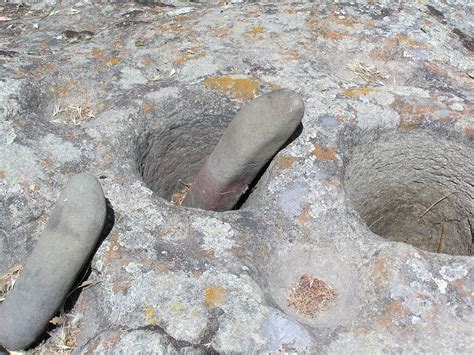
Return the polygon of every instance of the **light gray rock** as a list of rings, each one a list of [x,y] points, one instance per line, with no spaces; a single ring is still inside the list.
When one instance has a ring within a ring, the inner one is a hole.
[[[50,216],[48,223],[35,248],[26,263],[23,271],[5,301],[0,306],[0,343],[10,350],[24,349],[34,342],[44,329],[48,322],[63,302],[73,283],[96,244],[103,228],[106,214],[106,205],[104,195],[99,182],[95,177],[87,173],[83,173],[74,176],[61,194],[55,207]]]
[[[261,96],[243,107],[236,115],[222,136],[217,145],[197,175],[183,202],[185,206],[210,210],[223,211],[231,209],[238,201],[249,185],[263,167],[277,152],[290,137],[301,122],[304,114],[304,104],[301,98],[293,91],[286,89],[282,89]]]

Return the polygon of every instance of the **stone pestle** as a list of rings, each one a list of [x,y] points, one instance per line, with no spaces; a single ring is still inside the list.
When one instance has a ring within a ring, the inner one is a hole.
[[[299,125],[304,115],[304,104],[301,98],[294,92],[288,89],[281,89],[262,95],[244,106],[235,116],[210,155],[197,175],[183,202],[184,206],[209,210],[222,211],[232,209],[257,175],[265,165],[278,151],[290,137]]]
[[[5,301],[0,305],[0,344],[10,350],[17,350],[24,349],[31,345],[45,329],[49,321],[64,301],[79,273],[97,244],[103,228],[106,216],[106,201],[99,181],[93,176],[87,173],[82,173],[74,176],[67,185],[58,200],[49,218],[48,222],[31,255],[27,260],[23,270],[12,289],[8,294]]]

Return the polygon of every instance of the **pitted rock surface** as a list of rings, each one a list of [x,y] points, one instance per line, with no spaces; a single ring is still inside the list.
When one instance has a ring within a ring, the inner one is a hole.
[[[309,3],[247,4],[157,4],[95,5],[65,2],[54,5],[16,6],[1,4],[2,30],[0,112],[0,181],[2,204],[0,244],[0,272],[26,260],[41,233],[57,194],[73,174],[86,170],[98,177],[115,213],[115,225],[93,258],[90,278],[99,282],[82,291],[73,311],[81,321],[73,352],[133,350],[217,352],[304,351],[321,353],[370,352],[473,352],[474,262],[472,258],[473,202],[472,33],[472,4],[386,5],[351,3],[318,5]],[[169,199],[183,187],[178,181],[190,182],[241,104],[278,87],[293,89],[303,97],[306,106],[302,133],[275,157],[240,210],[219,213],[174,206]],[[333,288],[336,298],[326,309],[309,318],[287,303],[287,295],[304,273],[316,276]],[[414,225],[417,217],[431,243],[415,244],[416,236],[402,240],[399,230],[376,225],[387,213],[392,227]],[[54,348],[61,326],[38,349]],[[408,155],[410,165],[388,149],[387,141]],[[397,196],[409,196],[407,209],[397,202]],[[408,165],[427,174],[405,174]],[[464,245],[453,249],[452,232]],[[379,203],[383,193],[393,204]]]

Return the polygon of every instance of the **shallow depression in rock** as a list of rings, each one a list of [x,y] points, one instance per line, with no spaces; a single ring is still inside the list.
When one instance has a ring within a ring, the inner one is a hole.
[[[345,174],[345,182],[346,190],[355,209],[374,233],[391,240],[408,243],[426,251],[458,255],[472,255],[473,229],[474,164],[473,160],[474,150],[470,142],[462,142],[449,139],[437,134],[425,132],[412,132],[410,133],[387,134],[375,139],[367,139],[354,147]]]

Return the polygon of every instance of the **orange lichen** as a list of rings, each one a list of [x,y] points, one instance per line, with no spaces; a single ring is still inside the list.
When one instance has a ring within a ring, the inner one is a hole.
[[[211,286],[207,288],[206,289],[204,293],[204,300],[206,304],[206,305],[209,309],[216,308],[221,306],[225,303],[226,297],[226,290],[223,288],[219,286]]]
[[[336,177],[331,177],[328,181],[330,184],[336,187],[340,187],[341,185],[341,181]]]
[[[244,77],[229,75],[228,76],[224,76],[212,78],[208,78],[203,81],[205,85],[218,90],[232,97],[237,100],[242,101],[246,101],[251,99],[255,97],[261,85],[256,81]]]
[[[279,52],[285,59],[290,60],[295,60],[299,58],[300,56],[298,52],[294,50],[285,49],[281,49]]]
[[[313,154],[316,158],[318,160],[333,160],[336,156],[336,150],[333,148],[329,148],[325,149],[320,146],[321,145],[316,145],[314,151],[313,149]]]
[[[142,105],[142,106],[140,110],[140,113],[146,113],[152,111],[154,107],[154,104],[146,102]]]
[[[208,53],[204,51],[196,53],[193,51],[189,52],[186,52],[179,55],[173,62],[173,64],[178,65],[179,65],[191,60],[196,60],[205,57],[207,54]]]
[[[310,205],[307,203],[301,203],[302,211],[298,217],[298,222],[302,224],[304,224],[311,221],[313,218],[310,213]]]
[[[216,37],[224,37],[230,34],[231,30],[229,27],[222,26],[211,30],[211,34],[215,36]]]
[[[368,87],[358,87],[360,88],[355,87],[357,88],[352,88],[344,90],[343,93],[345,96],[352,97],[357,97],[365,95],[370,93],[376,91],[374,88]]]
[[[388,281],[389,277],[389,270],[387,267],[387,265],[391,264],[395,261],[391,258],[379,257],[373,264],[371,268],[370,277],[369,275],[370,280],[374,285],[374,286],[378,288],[384,285]]]
[[[326,310],[330,303],[335,300],[336,295],[330,286],[318,277],[310,274],[303,274],[295,285],[291,289],[287,297],[288,306],[294,308],[297,312],[309,317],[314,317],[319,312]]]
[[[401,299],[396,299],[392,304],[387,305],[385,313],[377,317],[376,322],[378,326],[384,329],[387,328],[392,328],[399,329],[400,327],[396,322],[397,320],[402,318],[407,315],[407,311]]]
[[[291,156],[280,156],[276,161],[276,167],[280,170],[284,170],[292,166],[296,159],[295,157]]]
[[[324,38],[329,40],[338,41],[348,36],[348,32],[332,31],[327,30],[323,30],[322,33],[322,34]]]
[[[397,38],[398,42],[409,46],[423,47],[423,45],[422,45],[417,42],[413,40],[409,39],[406,37],[402,35],[399,35]]]
[[[5,172],[0,170],[0,179],[6,178],[4,177],[6,176]]]
[[[474,127],[472,126],[465,126],[463,130],[465,135],[470,138],[474,137]]]

